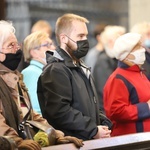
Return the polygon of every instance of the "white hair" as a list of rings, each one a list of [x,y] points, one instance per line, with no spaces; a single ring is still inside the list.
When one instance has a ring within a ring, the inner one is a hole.
[[[107,25],[101,35],[104,46],[106,44],[107,45],[108,44],[110,39],[116,40],[120,35],[125,34],[126,30],[125,27],[121,26],[113,25],[108,25],[108,27]]]
[[[148,33],[150,29],[150,22],[141,22],[136,24],[131,28],[131,32],[136,33],[138,33],[144,35]]]
[[[12,22],[3,20],[0,20],[0,51],[2,47],[2,46],[5,41],[10,35],[11,34],[15,34],[15,29],[13,25],[12,26]]]

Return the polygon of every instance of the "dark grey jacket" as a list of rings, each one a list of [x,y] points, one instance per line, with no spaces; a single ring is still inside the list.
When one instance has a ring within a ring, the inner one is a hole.
[[[97,91],[100,105],[100,109],[104,112],[103,101],[103,89],[106,82],[109,77],[112,73],[117,67],[117,65],[118,61],[114,58],[110,58],[106,53],[105,50],[103,51],[97,56],[97,60],[94,67],[93,72],[93,77],[95,82],[95,86]]]
[[[99,117],[99,105],[97,100],[97,96],[95,92],[94,86],[88,70],[83,64],[79,63],[78,65],[74,65],[71,58],[69,56],[64,50],[58,49],[57,51],[62,58],[62,60],[52,57],[49,58],[47,66],[44,68],[43,72],[40,77],[38,83],[38,96],[41,109],[43,117],[47,119],[50,124],[57,129],[61,130],[67,135],[75,136],[84,140],[92,139],[92,138],[97,132],[97,125],[101,124]],[[87,71],[87,77],[85,74],[83,70]]]

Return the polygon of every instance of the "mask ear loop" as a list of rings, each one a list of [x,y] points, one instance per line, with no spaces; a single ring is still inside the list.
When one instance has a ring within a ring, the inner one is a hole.
[[[75,43],[77,43],[75,41],[70,38],[70,37],[66,35],[69,39]]]
[[[72,41],[76,43],[75,41],[70,38],[70,37],[65,34],[66,38],[67,37]],[[71,50],[72,50],[65,42],[64,44]]]
[[[135,61],[137,58],[134,53],[138,53],[140,51],[136,51],[132,52],[128,55],[130,55],[130,54],[134,56],[134,59],[126,58],[125,59],[130,62],[132,62],[136,64],[137,64]],[[141,49],[145,49],[145,53],[146,51],[146,50],[142,45],[143,48]]]
[[[0,52],[1,54],[5,54],[7,53]]]
[[[3,62],[6,58],[6,54],[2,52],[0,52],[1,57],[3,55],[4,55],[4,59],[1,61],[0,59],[0,62]],[[1,56],[1,54],[2,54],[2,55]]]

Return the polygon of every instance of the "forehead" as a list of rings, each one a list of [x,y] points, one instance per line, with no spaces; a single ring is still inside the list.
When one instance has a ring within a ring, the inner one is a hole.
[[[46,42],[44,41],[49,42],[51,43],[53,41],[49,38],[46,38],[42,39],[42,42]]]
[[[72,23],[72,32],[70,33],[78,35],[79,34],[83,34],[87,35],[88,33],[87,27],[86,23],[76,20],[75,19]]]
[[[3,44],[7,44],[8,42],[8,44],[12,42],[17,42],[17,39],[15,35],[14,34],[10,34],[10,36],[8,36],[8,37],[4,42]]]

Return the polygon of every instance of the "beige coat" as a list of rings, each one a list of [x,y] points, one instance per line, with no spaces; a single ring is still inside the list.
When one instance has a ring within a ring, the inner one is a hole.
[[[20,113],[20,117],[21,121],[23,118],[23,114],[22,110],[20,106],[20,97],[19,95],[18,88],[17,84],[19,83],[20,86],[23,94],[23,97],[25,97],[25,106],[30,105],[29,100],[29,99],[25,85],[22,80],[22,74],[21,74],[17,71],[12,71],[10,70],[0,63],[0,75],[5,82],[10,88],[12,95],[12,96],[18,107]],[[17,132],[12,128],[6,124],[6,121],[4,116],[3,115],[6,110],[3,109],[2,103],[0,103],[0,136],[18,136]],[[40,122],[47,123],[47,122],[41,115],[36,113],[32,110],[32,119]]]

